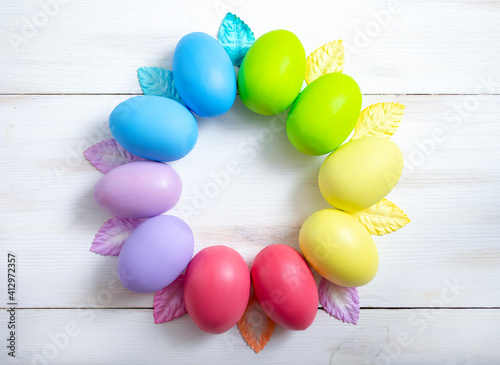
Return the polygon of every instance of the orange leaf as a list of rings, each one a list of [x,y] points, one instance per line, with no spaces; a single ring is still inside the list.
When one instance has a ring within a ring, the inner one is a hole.
[[[256,298],[254,293],[250,298],[246,309],[242,317],[238,322],[238,326],[243,337],[250,347],[257,353],[263,349],[269,340],[275,328],[275,323],[266,315]]]

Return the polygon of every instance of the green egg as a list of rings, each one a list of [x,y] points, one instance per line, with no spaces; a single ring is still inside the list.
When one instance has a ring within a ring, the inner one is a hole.
[[[305,74],[306,58],[304,49],[299,39],[291,32],[284,30],[274,30],[263,35],[251,46],[242,62],[238,75],[238,88],[241,99],[248,108],[257,113],[265,115],[274,115],[286,110],[295,100],[301,89]]]
[[[291,108],[287,121],[287,134],[290,141],[299,151],[311,155],[321,155],[331,152],[340,146],[350,134],[355,126],[361,110],[362,96],[359,86],[353,78],[347,75],[339,73],[330,73],[322,76],[315,80],[302,91]]]

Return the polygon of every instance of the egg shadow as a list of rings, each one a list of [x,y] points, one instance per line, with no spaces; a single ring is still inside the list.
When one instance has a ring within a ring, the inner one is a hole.
[[[264,127],[268,125],[273,118],[277,117],[273,115],[262,115],[255,112],[251,110],[244,104],[239,96],[237,96],[233,105],[231,109],[231,114],[234,114],[234,118],[238,120],[238,123],[242,125],[247,128],[257,131]]]
[[[158,65],[155,67],[165,68],[169,70],[172,70],[172,64],[174,51],[175,49],[171,47],[169,47],[163,52],[162,53],[162,57],[158,61]],[[169,37],[177,39],[176,40],[176,42],[180,40],[180,38],[169,35]]]
[[[272,335],[273,341],[276,343],[280,343],[286,339],[293,335],[293,334],[292,330],[290,330],[278,325],[276,325],[274,331]]]
[[[198,327],[187,313],[182,316],[183,323],[182,324],[182,331],[184,334],[190,341],[187,346],[183,347],[187,350],[191,349],[193,343],[198,344],[201,342],[205,342],[213,339],[213,334],[206,333],[199,328]],[[178,346],[181,346],[187,343],[184,341],[179,341]]]
[[[78,196],[72,201],[71,210],[74,213],[71,220],[72,225],[80,228],[81,229],[95,230],[97,232],[100,226],[110,218],[110,215],[98,206],[94,199],[94,185],[88,187]]]
[[[210,118],[202,117],[196,114],[191,110],[189,109],[190,111],[194,116],[198,126],[198,133],[199,137],[197,138],[200,138],[200,136],[207,125],[207,123],[212,123],[214,119],[215,118]]]
[[[318,177],[319,169],[323,161],[316,159],[315,161],[311,161],[311,163],[301,167],[304,172],[300,180],[296,180],[294,186],[294,196],[295,210],[302,213],[297,214],[297,219],[300,224],[301,225],[304,220],[313,213],[322,209],[333,208],[323,197],[319,188],[318,181]]]
[[[154,293],[135,293],[130,291],[123,287],[120,281],[117,270],[118,260],[118,256],[106,256],[96,255],[95,260],[98,261],[97,267],[93,267],[92,274],[89,279],[93,284],[92,296],[86,299],[89,302],[85,304],[97,304],[98,308],[144,308],[153,307]],[[132,307],[128,307],[128,303],[135,303]],[[101,279],[106,277],[106,280]]]

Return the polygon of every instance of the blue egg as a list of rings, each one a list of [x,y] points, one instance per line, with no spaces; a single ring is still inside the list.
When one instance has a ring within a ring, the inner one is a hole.
[[[125,100],[116,107],[111,114],[109,120],[110,129],[114,137],[121,146],[131,153],[146,159],[167,162],[177,160],[188,154],[195,146],[198,136],[198,126],[193,114],[185,107],[174,100],[159,96],[141,95]]]
[[[185,35],[178,43],[173,54],[173,75],[175,84],[182,101],[196,114],[203,117],[215,117],[223,114],[229,110],[233,104],[236,96],[236,76],[231,60],[222,46],[214,38],[207,34],[198,32]]]

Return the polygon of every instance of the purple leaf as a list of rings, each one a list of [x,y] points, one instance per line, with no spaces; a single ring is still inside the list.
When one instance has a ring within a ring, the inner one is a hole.
[[[322,279],[319,285],[319,300],[325,311],[336,318],[346,323],[356,324],[359,318],[360,308],[359,296],[356,288],[351,288],[339,286],[322,278]]]
[[[170,285],[160,290],[155,293],[153,308],[154,308],[153,312],[155,323],[157,324],[171,321],[184,315],[187,311],[184,299],[183,286],[184,274],[180,274],[178,278],[173,281]]]
[[[100,142],[92,146],[83,152],[84,155],[89,162],[101,172],[105,173],[118,166],[135,161],[142,161],[144,159],[127,151],[121,146],[117,142],[114,138],[111,138]]]
[[[90,251],[103,255],[118,256],[122,246],[126,240],[136,227],[140,225],[142,221],[137,219],[133,219],[118,217],[113,217],[101,226],[96,234],[91,246]]]

